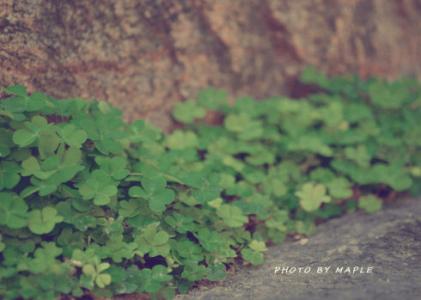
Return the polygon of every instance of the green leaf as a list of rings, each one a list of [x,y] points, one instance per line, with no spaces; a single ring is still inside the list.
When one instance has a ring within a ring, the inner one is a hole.
[[[215,173],[211,174],[203,173],[198,173],[194,174],[188,174],[194,178],[193,180],[185,181],[193,187],[192,195],[198,202],[203,203],[216,199],[220,196],[221,188],[219,185],[220,180],[219,175]]]
[[[208,270],[207,279],[211,281],[220,281],[225,279],[227,274],[224,264],[220,263],[216,264],[215,264],[208,267]]]
[[[2,161],[4,162],[0,162],[0,191],[4,189],[11,189],[15,187],[19,182],[20,181],[20,177],[19,175],[20,169],[19,165],[14,162],[8,161]]]
[[[382,108],[389,109],[396,109],[401,107],[407,100],[410,92],[408,90],[404,85],[400,85],[399,82],[392,83],[388,84],[388,83],[377,80],[369,85],[368,92],[370,97],[374,104]]]
[[[205,109],[218,110],[222,109],[228,105],[227,98],[227,94],[225,91],[216,89],[214,88],[208,88],[203,90],[198,93],[198,102],[201,106],[207,108]]]
[[[126,158],[122,157],[115,157],[111,158],[99,156],[98,155],[95,159],[96,163],[102,168],[100,169],[104,171],[115,180],[121,180],[128,176],[129,172],[127,168],[127,162]]]
[[[171,149],[178,150],[176,149],[181,149],[194,148],[198,146],[198,140],[196,134],[192,132],[187,131],[175,130],[171,135],[167,136],[166,141],[166,146]]]
[[[355,162],[362,167],[368,167],[370,163],[371,157],[368,152],[365,146],[364,145],[360,145],[354,148],[352,147],[347,147],[345,150],[345,156],[349,159]]]
[[[202,107],[198,106],[196,102],[190,100],[184,102],[178,103],[175,107],[173,111],[173,115],[176,120],[185,123],[192,123],[195,119],[202,118],[205,116],[206,112]]]
[[[300,205],[304,210],[309,212],[317,210],[321,205],[322,203],[326,203],[330,202],[331,198],[326,194],[326,187],[321,184],[317,184],[309,182],[303,185],[300,190],[296,192],[296,196],[300,199]]]
[[[13,136],[13,142],[21,147],[25,147],[35,142],[38,136],[38,132],[35,132],[25,128],[24,128],[16,131]]]
[[[28,212],[27,214],[28,207],[25,201],[13,193],[5,192],[0,192],[0,224],[5,225],[10,228],[15,229],[21,228],[27,226]]]
[[[135,241],[138,246],[138,251],[143,255],[148,254],[152,257],[160,255],[167,256],[170,250],[169,240],[170,236],[167,232],[159,228],[159,223],[151,223],[144,228],[141,233],[136,236]]]
[[[255,251],[260,252],[265,252],[267,250],[265,242],[262,241],[252,240],[249,245],[250,248]]]
[[[368,195],[360,198],[358,202],[358,207],[362,209],[368,213],[373,213],[378,211],[382,208],[382,204],[381,200],[377,197],[373,195]]]
[[[150,209],[156,213],[160,213],[164,211],[167,205],[171,203],[175,199],[175,194],[173,190],[167,188],[167,183],[164,177],[160,176],[153,177],[146,177],[142,179],[142,184],[143,188],[136,186],[129,188],[129,196],[137,198],[143,198],[148,200],[148,204]]]
[[[5,243],[2,242],[2,236],[0,233],[0,253],[4,251],[2,250],[4,250],[6,246]]]
[[[18,84],[14,85],[12,85],[6,88],[5,89],[6,92],[10,94],[13,94],[18,96],[25,97],[27,96],[27,92],[26,88],[22,85]]]
[[[343,199],[352,196],[353,193],[349,181],[344,178],[340,177],[341,178],[336,178],[326,183],[326,185],[329,191],[329,194],[334,198],[339,199]]]
[[[55,258],[62,254],[62,249],[57,247],[54,242],[42,242],[42,248],[38,248],[35,252],[33,260],[26,262],[24,261],[20,263],[19,268],[21,271],[28,270],[33,273],[38,274],[52,270],[58,266],[57,262]]]
[[[119,203],[120,207],[119,211],[119,215],[125,217],[129,218],[139,215],[141,207],[140,203],[136,199],[132,199],[128,201],[120,201]]]
[[[48,128],[48,124],[46,119],[40,116],[34,116],[31,120],[31,122],[25,122],[25,127],[17,130],[14,134],[12,138],[14,143],[21,147],[25,147],[30,145],[35,142],[38,138],[42,130]]]
[[[79,148],[87,139],[87,133],[82,129],[80,129],[75,126],[71,124],[67,125],[66,125],[62,128],[59,130],[60,135],[66,144],[72,147],[76,147]]]
[[[29,215],[28,226],[32,233],[39,234],[39,235],[48,233],[52,231],[57,223],[63,222],[63,217],[57,214],[57,210],[52,207],[48,206],[38,210],[32,210]]]
[[[80,185],[79,190],[80,193],[85,200],[93,199],[94,204],[99,206],[108,204],[111,200],[111,198],[117,195],[118,190],[114,183],[113,183],[108,175],[104,172],[100,170],[95,170],[90,176],[86,181],[86,182]]]
[[[189,231],[194,231],[197,225],[194,223],[194,219],[192,217],[183,215],[178,213],[174,213],[164,218],[165,222],[176,230],[177,232],[182,233],[186,233]]]
[[[150,293],[155,293],[163,289],[163,284],[171,280],[171,276],[167,274],[168,272],[167,268],[161,265],[157,265],[150,269],[145,269],[141,270],[141,276],[139,282],[141,282],[141,290]]]
[[[242,132],[247,129],[252,120],[248,115],[244,114],[234,114],[227,116],[224,122],[225,127],[230,131],[235,132],[237,133]]]
[[[331,148],[322,141],[320,137],[308,135],[304,135],[299,137],[297,138],[299,139],[293,140],[288,144],[288,150],[291,151],[307,151],[319,154],[324,156],[329,157],[333,155],[333,152]]]
[[[111,284],[112,279],[110,275],[108,274],[100,274],[96,277],[95,282],[99,288],[103,288]]]
[[[248,221],[247,217],[245,216],[240,208],[236,206],[226,204],[222,204],[217,210],[217,215],[222,218],[226,225],[230,227],[240,227]]]
[[[251,263],[253,265],[258,265],[262,264],[264,260],[264,256],[261,252],[255,251],[251,249],[246,248],[242,250],[241,249],[241,254],[244,260]]]
[[[207,270],[205,266],[192,262],[187,262],[189,263],[185,263],[184,268],[182,273],[182,277],[189,281],[197,281],[206,278],[207,274]]]
[[[60,140],[55,131],[56,130],[48,129],[47,130],[43,130],[39,132],[38,141],[38,146],[40,157],[44,159],[50,156],[54,155],[55,152],[60,143]]]
[[[179,256],[184,259],[186,259],[190,261],[198,262],[202,260],[203,260],[204,256],[202,248],[197,244],[189,240],[180,240],[182,241],[177,241],[174,248]]]

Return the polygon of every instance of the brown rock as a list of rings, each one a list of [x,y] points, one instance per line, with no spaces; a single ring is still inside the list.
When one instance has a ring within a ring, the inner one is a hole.
[[[259,98],[284,93],[296,94],[295,77],[305,65],[312,64],[329,73],[357,72],[364,77],[373,74],[390,78],[402,75],[421,75],[421,2],[417,0],[386,1],[380,0],[240,0],[236,1],[204,0],[182,0],[178,1],[150,0],[137,1],[123,0],[62,1],[56,0],[0,0],[0,86],[21,82],[33,90],[41,90],[57,97],[76,97],[105,99],[124,110],[128,120],[142,117],[153,121],[165,129],[171,125],[167,113],[176,101],[194,96],[199,89],[211,85],[229,90],[234,95],[252,95]]]

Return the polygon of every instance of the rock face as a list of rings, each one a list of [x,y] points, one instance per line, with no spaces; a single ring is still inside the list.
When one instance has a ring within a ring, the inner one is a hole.
[[[226,89],[237,95],[251,95],[259,98],[284,93],[296,93],[295,77],[305,65],[312,64],[329,73],[356,72],[364,76],[374,74],[389,77],[401,75],[421,75],[421,61],[419,57],[421,50],[421,4],[420,0],[330,0],[241,0],[237,1],[199,0],[166,1],[162,0],[103,0],[81,1],[37,0],[0,0],[0,86],[19,82],[29,86],[30,90],[39,89],[58,97],[80,97],[104,99],[116,104],[124,110],[128,119],[146,117],[164,128],[170,124],[165,116],[175,101],[194,96],[199,89],[211,85]]]
[[[265,265],[258,267],[241,269],[237,274],[224,281],[222,286],[193,290],[188,296],[177,296],[178,300],[225,300],[240,299],[261,300],[336,299],[419,299],[421,292],[421,201],[402,201],[398,207],[391,207],[374,215],[354,214],[333,220],[318,227],[317,234],[309,239],[306,245],[288,242],[278,247],[270,248]],[[353,273],[335,273],[337,267],[343,267],[344,272],[347,266],[365,268]],[[305,275],[304,271],[291,273],[291,267],[310,267],[311,271]],[[317,274],[317,268],[332,266],[327,273]],[[373,267],[372,273],[367,273],[369,267]],[[281,269],[289,267],[288,271]]]

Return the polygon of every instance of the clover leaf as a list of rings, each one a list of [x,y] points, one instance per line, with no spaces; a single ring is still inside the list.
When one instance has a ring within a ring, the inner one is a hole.
[[[224,262],[230,257],[235,257],[236,255],[235,251],[230,247],[232,241],[220,233],[216,231],[212,231],[206,228],[200,228],[195,235],[204,249],[212,253],[215,258],[220,262]]]
[[[110,238],[110,239],[100,251],[97,251],[97,253],[101,253],[103,255],[111,258],[114,262],[121,263],[125,259],[131,259],[134,255],[137,248],[137,244],[135,242],[131,242],[127,243],[128,242],[123,241],[123,235],[117,235],[119,236],[114,236]]]
[[[184,102],[178,103],[175,107],[173,111],[173,115],[176,120],[185,123],[192,123],[195,119],[202,118],[205,116],[206,110],[201,107],[197,105],[197,103],[191,100],[189,100]]]
[[[11,150],[11,149],[14,145],[13,141],[12,140],[13,132],[10,130],[2,128],[0,128],[0,157],[6,157],[10,154]]]
[[[333,197],[339,199],[341,199],[349,197],[352,195],[352,191],[351,186],[348,180],[342,177],[338,178],[336,178],[326,183],[326,185],[329,191],[329,194]]]
[[[252,240],[249,245],[250,248],[255,251],[260,252],[265,252],[267,250],[265,242],[256,240]]]
[[[27,91],[25,87],[21,85],[14,85],[6,88],[5,91],[10,94],[16,95],[15,97],[9,98],[2,101],[1,106],[7,110],[13,113],[28,112],[34,112],[42,109],[46,107],[51,104],[48,99],[47,96],[41,93],[37,92],[32,93],[32,95],[28,95]]]
[[[199,245],[189,240],[180,240],[182,241],[177,241],[174,248],[179,256],[182,258],[197,262],[198,262],[204,259],[203,251]]]
[[[82,129],[77,128],[77,127],[72,124],[68,124],[63,127],[59,130],[59,134],[66,144],[72,147],[80,147],[87,139],[87,133]]]
[[[376,212],[380,210],[382,206],[382,204],[381,200],[377,197],[373,195],[368,195],[360,198],[358,202],[358,207],[362,209],[368,213],[372,213]]]
[[[2,161],[4,162],[0,162],[0,191],[4,189],[11,189],[13,188],[19,183],[20,179],[20,174],[19,176],[20,169],[19,165],[14,162],[10,161]]]
[[[191,261],[184,263],[183,273],[180,275],[185,279],[189,281],[197,281],[207,277],[207,270],[205,266]]]
[[[258,265],[262,264],[264,260],[264,256],[261,252],[246,248],[241,250],[241,254],[243,258],[244,259],[248,262],[249,262],[253,265]]]
[[[140,214],[140,210],[141,206],[138,200],[136,199],[132,199],[128,201],[119,201],[120,208],[119,211],[119,215],[125,217],[130,218],[136,216]]]
[[[213,88],[206,88],[198,93],[197,100],[200,105],[205,108],[213,110],[219,110],[225,108],[228,104],[226,97],[227,99],[227,94],[225,91]]]
[[[217,215],[223,219],[224,223],[230,227],[240,227],[247,222],[247,218],[239,207],[232,205],[225,204],[220,206],[217,210]]]
[[[219,281],[224,280],[227,274],[225,267],[225,265],[221,263],[215,263],[217,264],[210,265],[207,270],[207,279],[211,281]]]
[[[367,149],[364,145],[360,145],[356,147],[347,147],[345,150],[345,156],[349,159],[355,162],[362,167],[368,167],[370,163],[371,157]]]
[[[106,273],[102,273],[110,267],[109,263],[103,262],[105,263],[98,263],[94,265],[90,264],[88,264],[84,265],[82,269],[83,273],[84,274],[88,276],[91,280],[91,283],[95,282],[95,283],[99,288],[103,288],[111,284],[112,279],[110,274]]]
[[[141,233],[136,236],[135,241],[138,246],[138,251],[143,255],[148,254],[151,256],[156,256],[160,255],[164,256],[168,255],[170,249],[169,240],[170,236],[167,232],[159,228],[159,223],[151,223],[144,228]]]
[[[167,183],[164,177],[160,176],[156,176],[154,177],[146,177],[142,179],[142,188],[137,186],[131,187],[129,190],[129,196],[137,198],[143,198],[148,200],[148,204],[150,209],[156,213],[160,213],[164,211],[167,205],[174,201],[175,195],[174,191],[168,188],[167,187]]]
[[[227,116],[224,122],[225,127],[230,131],[235,132],[237,133],[242,132],[247,129],[247,128],[252,121],[252,119],[246,114],[231,114]]]
[[[57,265],[56,257],[62,254],[62,249],[56,246],[55,242],[42,242],[42,248],[37,249],[34,254],[34,259],[26,262],[24,260],[19,266],[20,270],[28,270],[33,273],[40,274],[50,269],[54,270]]]
[[[191,185],[193,188],[192,195],[198,202],[202,203],[213,200],[219,196],[221,191],[221,187],[219,185],[220,179],[219,174],[215,173],[209,174],[206,172],[201,172],[193,174],[189,174],[190,180],[186,179],[187,184]]]
[[[115,157],[111,158],[99,156],[98,155],[95,159],[96,163],[101,167],[101,170],[105,171],[108,175],[116,180],[121,180],[128,176],[129,172],[127,168],[127,160],[123,157]]]
[[[3,251],[6,247],[5,243],[2,242],[2,236],[0,233],[0,253],[3,252]]]
[[[168,271],[166,267],[162,265],[157,265],[150,269],[143,269],[141,272],[141,277],[140,279],[142,292],[143,291],[151,293],[155,293],[162,289],[163,284],[171,280],[172,277],[168,274]]]
[[[166,146],[170,148],[171,149],[175,149],[175,150],[179,149],[194,148],[198,146],[198,139],[195,133],[187,131],[175,130],[171,135],[167,136],[166,141]]]
[[[299,198],[301,207],[306,211],[310,212],[318,209],[322,203],[326,203],[330,202],[331,198],[326,194],[326,187],[323,185],[310,182],[304,184],[299,191],[296,192],[296,196]]]
[[[166,217],[165,218],[165,222],[175,229],[177,232],[182,233],[187,233],[188,231],[192,231],[198,226],[194,223],[194,219],[190,216],[184,215],[177,213],[173,213],[173,214]]]
[[[391,83],[392,84],[387,84],[379,80],[377,80],[369,85],[368,92],[370,97],[374,104],[382,108],[391,109],[395,109],[401,107],[403,103],[405,103],[410,95],[409,91],[404,85],[400,85],[399,82]]]
[[[37,140],[42,130],[47,128],[48,124],[46,119],[40,116],[34,116],[30,122],[25,122],[25,127],[17,130],[13,135],[13,142],[21,147],[25,147],[30,145]]]
[[[117,188],[110,178],[105,172],[100,170],[95,170],[90,176],[84,183],[79,186],[79,191],[82,196],[85,200],[93,199],[94,204],[99,206],[108,204],[111,200],[118,192]]]
[[[21,228],[27,226],[28,215],[27,211],[28,207],[25,201],[13,193],[7,192],[0,192],[0,224],[5,225],[10,228],[15,229]]]
[[[39,235],[48,233],[52,231],[57,223],[63,222],[63,217],[57,214],[57,210],[50,206],[48,206],[41,209],[33,210],[29,213],[28,226],[32,233],[39,234]]]

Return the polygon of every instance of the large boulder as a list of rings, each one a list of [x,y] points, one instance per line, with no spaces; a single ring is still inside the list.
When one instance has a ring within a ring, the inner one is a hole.
[[[388,77],[404,75],[421,75],[421,61],[419,57],[421,49],[421,2],[417,0],[388,1],[380,0],[323,1],[319,0],[248,0],[241,1],[195,0],[169,1],[164,0],[120,1],[107,0],[79,1],[47,0],[1,0],[0,8],[0,86],[19,82],[58,97],[80,97],[104,99],[116,104],[124,110],[128,119],[147,117],[163,128],[170,125],[167,114],[174,102],[194,96],[199,89],[211,85],[224,88],[237,95],[264,97],[282,93],[297,94],[296,76],[305,65],[312,64],[329,73],[353,72],[365,76],[372,74]]]

